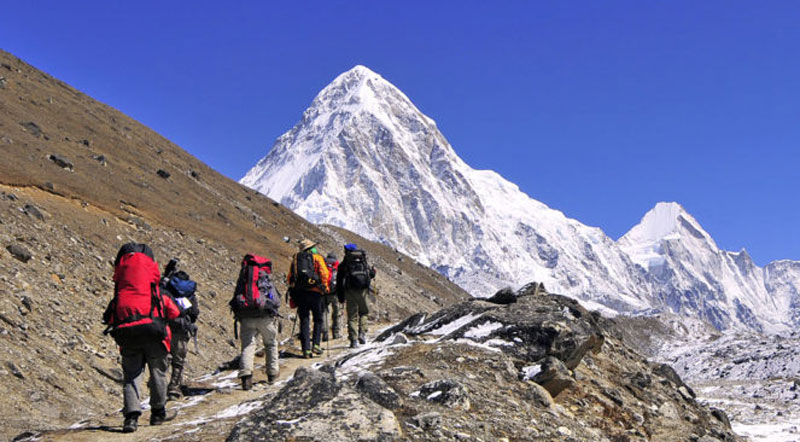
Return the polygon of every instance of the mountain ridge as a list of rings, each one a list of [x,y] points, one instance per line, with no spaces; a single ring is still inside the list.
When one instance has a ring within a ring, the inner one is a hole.
[[[588,306],[611,312],[670,311],[707,319],[720,329],[742,326],[762,330],[772,330],[776,316],[784,329],[798,316],[769,306],[769,297],[779,297],[781,305],[794,306],[800,302],[786,301],[786,290],[795,290],[793,267],[784,270],[785,281],[774,281],[771,286],[785,288],[768,293],[759,269],[746,255],[723,253],[702,226],[679,203],[658,203],[640,222],[615,242],[599,228],[587,226],[536,200],[494,171],[474,170],[459,157],[435,125],[398,88],[367,68],[357,67],[338,76],[316,96],[298,124],[276,140],[267,154],[243,178],[240,182],[278,200],[312,222],[336,225],[400,249],[451,279],[476,296],[487,296],[509,282],[520,286],[530,279],[544,282],[549,289],[578,298]],[[314,154],[304,166],[297,157],[306,151]],[[691,265],[695,258],[703,263]]]

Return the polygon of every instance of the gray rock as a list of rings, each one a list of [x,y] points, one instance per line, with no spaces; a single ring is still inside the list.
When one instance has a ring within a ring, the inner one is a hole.
[[[28,312],[32,311],[32,300],[27,296],[22,296],[21,298],[21,302],[23,305],[28,311]]]
[[[537,383],[533,382],[526,382],[527,391],[526,392],[529,399],[535,406],[542,408],[551,408],[554,404],[553,399],[549,392],[543,387]]]
[[[356,383],[356,389],[378,404],[388,409],[393,410],[400,408],[401,404],[401,399],[394,389],[378,376],[371,372],[363,372]]]
[[[414,416],[409,421],[416,427],[426,431],[432,431],[440,429],[442,424],[442,419],[440,414],[436,412],[430,412],[426,413],[422,413]]]
[[[62,168],[67,169],[71,171],[74,170],[74,166],[72,162],[66,158],[55,154],[51,154],[48,158],[57,165]]]
[[[9,361],[5,364],[11,374],[20,379],[25,379],[25,377],[21,370],[20,370],[13,362]]]
[[[517,297],[515,293],[512,289],[507,287],[500,290],[490,297],[485,299],[486,302],[503,305],[510,304],[517,302]]]
[[[35,137],[39,138],[42,136],[43,132],[39,126],[35,122],[30,121],[26,122],[20,122],[19,124],[29,133]]]
[[[398,421],[392,412],[380,406],[349,386],[338,383],[331,374],[305,368],[299,368],[292,379],[277,393],[262,406],[237,424],[228,436],[227,441],[274,440],[380,441],[397,439],[401,434]]]
[[[103,166],[106,166],[107,164],[107,158],[103,155],[93,155],[92,158],[93,159],[98,162]]]
[[[419,390],[419,397],[428,401],[440,404],[450,408],[456,408],[466,410],[470,409],[470,402],[466,388],[456,381],[449,379],[443,379],[424,384]]]
[[[23,208],[23,212],[27,215],[35,218],[41,221],[44,221],[45,217],[37,207],[31,204],[26,204]]]
[[[575,382],[565,364],[555,357],[547,357],[537,363],[541,365],[541,372],[532,379],[547,390],[553,398],[557,397],[560,392],[574,385]]]
[[[32,254],[24,247],[18,244],[13,244],[6,247],[6,248],[11,255],[18,260],[24,263],[26,263],[32,258]]]
[[[406,337],[403,333],[399,333],[395,335],[390,344],[392,345],[396,345],[407,344],[409,341],[408,337]]]
[[[711,415],[723,424],[724,427],[729,430],[732,429],[730,420],[727,415],[723,410],[716,408],[711,407]]]

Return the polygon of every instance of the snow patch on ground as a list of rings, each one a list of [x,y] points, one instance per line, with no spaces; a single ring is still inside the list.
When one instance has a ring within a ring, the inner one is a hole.
[[[523,367],[521,371],[523,376],[527,380],[531,380],[542,371],[541,363],[529,366]]]
[[[466,338],[482,338],[490,335],[494,331],[503,327],[503,324],[496,322],[486,322],[482,324],[474,327],[473,327],[466,331],[463,335]]]
[[[453,321],[449,323],[442,325],[435,329],[428,332],[430,334],[436,335],[445,336],[451,333],[472,322],[482,316],[482,314],[468,314]]]

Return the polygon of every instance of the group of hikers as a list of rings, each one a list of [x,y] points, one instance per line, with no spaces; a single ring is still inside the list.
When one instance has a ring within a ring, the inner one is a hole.
[[[136,432],[141,411],[140,387],[146,365],[149,371],[150,425],[159,425],[175,417],[175,412],[167,414],[166,402],[183,396],[183,373],[190,340],[197,339],[197,321],[200,311],[196,295],[197,285],[184,270],[178,270],[178,259],[172,258],[161,274],[150,246],[130,242],[120,247],[114,263],[114,295],[103,314],[103,321],[107,326],[105,332],[114,338],[120,349],[123,378],[123,432]],[[322,258],[315,242],[305,239],[299,242],[299,251],[293,256],[287,275],[287,298],[291,308],[297,308],[296,322],[299,317],[302,357],[309,358],[323,354],[321,341],[339,338],[339,318],[340,304],[345,304],[348,321],[348,336],[350,347],[355,348],[366,343],[368,307],[367,295],[376,270],[368,265],[365,252],[352,243],[345,244],[342,263],[333,252]],[[241,343],[238,377],[244,390],[252,390],[254,358],[259,334],[265,350],[267,382],[273,384],[279,376],[278,321],[281,297],[271,279],[272,263],[269,259],[253,254],[246,254],[243,259],[230,306],[235,318],[234,331]],[[172,368],[170,380],[166,381],[168,365]],[[330,331],[326,321],[330,312],[332,316]]]

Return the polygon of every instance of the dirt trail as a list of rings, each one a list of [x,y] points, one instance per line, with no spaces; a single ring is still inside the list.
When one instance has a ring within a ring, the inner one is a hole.
[[[160,426],[149,426],[149,410],[145,410],[139,420],[139,427],[136,432],[127,434],[121,432],[123,418],[117,409],[103,416],[92,417],[80,423],[81,428],[55,430],[36,435],[36,441],[98,441],[169,440],[217,440],[225,438],[233,425],[245,414],[260,405],[263,398],[279,390],[301,365],[308,367],[331,361],[343,353],[350,351],[347,339],[343,338],[321,343],[326,352],[323,356],[308,359],[300,358],[299,340],[281,346],[280,373],[279,380],[272,385],[267,384],[262,357],[257,357],[254,373],[254,388],[250,391],[243,391],[237,377],[237,370],[226,371],[192,380],[191,385],[217,385],[215,389],[207,393],[188,396],[178,401],[170,401],[167,405],[168,410],[178,410],[178,417]]]

